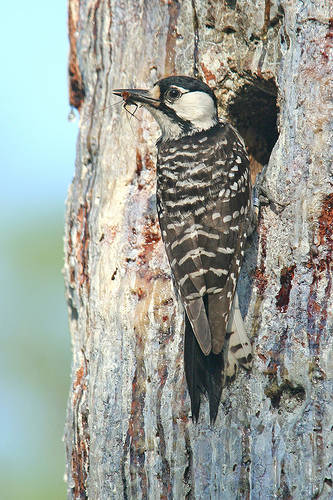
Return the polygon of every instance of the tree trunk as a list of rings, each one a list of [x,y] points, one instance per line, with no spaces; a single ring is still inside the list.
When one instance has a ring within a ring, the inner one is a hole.
[[[70,102],[81,111],[75,175],[68,196],[65,245],[65,275],[73,350],[72,384],[69,398],[66,428],[68,498],[115,499],[125,498],[268,499],[332,498],[333,353],[332,314],[333,198],[330,135],[333,25],[329,18],[329,0],[256,0],[198,0],[170,1],[69,0],[70,56]],[[198,425],[192,423],[183,367],[183,309],[173,290],[170,272],[160,235],[155,206],[155,142],[158,136],[157,127],[147,112],[139,110],[133,119],[120,106],[110,92],[113,87],[149,87],[158,79],[171,73],[199,76],[216,90],[221,113],[234,123],[245,138],[251,158],[253,175],[267,163],[263,185],[270,203],[262,209],[257,232],[251,238],[238,288],[242,312],[253,343],[254,362],[251,374],[243,372],[223,392],[217,422],[210,426],[207,402],[203,401]]]

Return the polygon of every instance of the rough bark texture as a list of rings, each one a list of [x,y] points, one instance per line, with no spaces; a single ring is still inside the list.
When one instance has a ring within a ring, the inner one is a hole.
[[[69,191],[65,243],[65,273],[73,349],[72,385],[69,398],[66,431],[68,498],[113,499],[123,498],[270,499],[332,498],[333,355],[332,312],[333,196],[330,135],[333,26],[327,0],[277,1],[215,0],[191,1],[69,0],[71,103],[81,111],[75,175]],[[203,403],[198,425],[192,424],[183,368],[183,311],[171,285],[169,269],[160,236],[155,207],[155,146],[158,130],[147,112],[138,111],[139,120],[129,118],[111,95],[111,88],[134,86],[145,88],[169,73],[200,76],[216,90],[222,112],[239,127],[249,147],[254,173],[268,162],[264,185],[271,202],[262,211],[257,233],[251,239],[239,287],[241,305],[253,343],[254,363],[251,374],[241,373],[230,387],[224,390],[216,425],[210,427],[207,403]],[[276,101],[279,109],[276,130]]]

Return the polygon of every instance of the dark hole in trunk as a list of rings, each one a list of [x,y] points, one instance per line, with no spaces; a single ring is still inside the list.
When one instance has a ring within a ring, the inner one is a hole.
[[[244,139],[250,156],[262,165],[267,164],[272,150],[278,138],[277,119],[278,112],[277,101],[277,88],[273,79],[265,80],[257,78],[250,83],[243,86],[229,105],[228,112],[231,121]]]

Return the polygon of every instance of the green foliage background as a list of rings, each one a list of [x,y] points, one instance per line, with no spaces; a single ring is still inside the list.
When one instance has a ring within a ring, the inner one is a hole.
[[[64,447],[62,440],[70,376],[70,347],[63,279],[61,272],[63,264],[63,210],[53,209],[49,213],[25,212],[0,224],[1,234],[0,258],[2,281],[0,300],[1,336],[0,369],[1,412],[0,477],[1,491],[0,496],[1,500],[58,500],[66,497],[66,488],[63,479],[65,470]]]

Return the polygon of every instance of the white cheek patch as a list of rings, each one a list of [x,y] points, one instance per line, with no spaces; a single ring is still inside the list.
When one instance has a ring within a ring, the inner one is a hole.
[[[185,92],[178,100],[173,103],[167,103],[168,107],[174,110],[179,117],[184,120],[190,121],[195,128],[202,130],[212,127],[217,121],[215,105],[211,96],[204,92],[198,91],[193,92]]]

